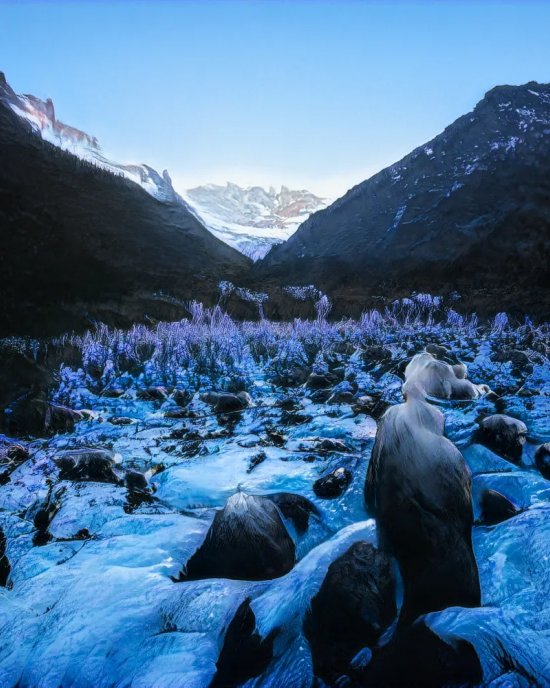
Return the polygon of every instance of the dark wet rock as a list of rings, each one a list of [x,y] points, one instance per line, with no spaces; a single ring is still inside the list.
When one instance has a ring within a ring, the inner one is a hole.
[[[315,675],[331,686],[340,675],[346,674],[352,660],[363,647],[375,645],[383,632],[391,625],[397,614],[395,595],[395,577],[391,560],[369,543],[361,541],[355,543],[341,556],[330,564],[327,574],[304,619],[304,633],[310,644]]]
[[[316,373],[311,373],[308,379],[306,384],[306,388],[312,390],[320,390],[330,388],[334,385],[337,380],[332,374],[328,373],[324,374]]]
[[[148,484],[146,476],[138,471],[127,469],[124,472],[124,480],[126,487],[130,490],[145,490],[148,488]]]
[[[259,676],[266,671],[273,657],[273,637],[269,636],[265,639],[258,633],[255,616],[250,606],[250,600],[246,599],[238,608],[226,631],[222,648],[216,664],[217,672],[209,688],[236,688],[250,680]]]
[[[449,355],[449,351],[446,346],[434,344],[428,344],[425,348],[426,352],[431,354],[437,359],[442,360]]]
[[[306,498],[300,495],[292,493],[281,492],[267,495],[264,496],[272,501],[280,510],[284,518],[293,522],[296,531],[299,535],[303,535],[308,529],[311,514],[320,517],[320,512],[314,504]]]
[[[495,490],[487,489],[482,492],[480,499],[481,513],[478,523],[481,525],[491,526],[514,517],[522,511],[519,507],[506,497]]]
[[[331,396],[328,401],[329,404],[349,404],[353,402],[355,390],[350,382],[345,381],[340,383],[333,388]]]
[[[543,477],[550,481],[550,443],[545,443],[538,447],[535,454],[535,463],[537,468]]]
[[[386,361],[392,359],[392,352],[388,349],[382,346],[372,345],[373,346],[368,346],[363,350],[361,354],[362,358],[365,363],[373,363]]]
[[[328,389],[317,390],[312,392],[307,395],[314,403],[319,404],[323,404],[327,402],[332,395],[332,391]]]
[[[233,376],[227,383],[224,388],[226,392],[237,394],[246,391],[247,383],[245,377]]]
[[[164,412],[164,417],[174,419],[182,419],[193,418],[197,416],[196,412],[194,412],[186,408],[176,408],[174,409],[169,409]]]
[[[102,378],[104,370],[104,362],[100,362],[89,360],[84,363],[84,369],[93,381],[98,381]]]
[[[239,391],[236,395],[244,407],[248,407],[252,406],[253,403],[252,398],[248,392],[244,391]]]
[[[102,397],[111,398],[118,398],[124,395],[125,391],[123,388],[113,387],[108,387],[103,390],[101,394]]]
[[[332,351],[337,354],[344,355],[352,355],[356,349],[351,343],[344,341],[341,342],[337,342],[332,345]]]
[[[522,387],[523,388],[519,389],[517,393],[518,397],[527,398],[529,398],[540,395],[540,391],[534,388]]]
[[[60,470],[60,479],[74,481],[87,481],[120,484],[121,480],[114,470],[116,455],[112,452],[100,449],[82,449],[78,450],[70,450],[58,453],[53,460]]]
[[[69,433],[74,431],[75,423],[83,420],[83,414],[70,408],[49,402],[42,399],[31,399],[27,398],[18,403],[9,416],[8,423],[10,433],[20,435],[29,435],[37,437],[49,437],[59,433]]]
[[[7,541],[4,532],[0,527],[0,587],[6,587],[9,575],[11,571],[11,566],[6,553],[6,549]]]
[[[59,510],[61,505],[61,498],[65,491],[65,487],[54,492],[50,489],[47,500],[39,507],[34,515],[33,522],[36,532],[33,537],[33,544],[36,546],[42,546],[51,541],[52,537],[48,530],[50,524],[56,514]]]
[[[108,422],[114,425],[121,426],[129,425],[134,423],[137,421],[129,417],[121,416],[112,416],[108,418]]]
[[[479,425],[479,430],[477,434],[478,441],[486,446],[493,451],[516,464],[518,464],[521,460],[524,445],[526,441],[527,427],[522,421],[503,414],[497,414],[484,418]]]
[[[212,407],[213,411],[220,414],[225,414],[238,412],[242,412],[247,405],[248,407],[247,397],[250,397],[245,393],[238,393],[241,394],[245,394],[246,397],[228,393],[207,392],[200,395],[200,400]]]
[[[332,438],[322,438],[319,442],[317,446],[317,450],[327,451],[344,452],[349,452],[349,448],[343,440]]]
[[[352,477],[352,473],[344,467],[341,467],[328,474],[320,478],[313,483],[313,490],[317,497],[325,499],[332,499],[341,496],[351,483]]]
[[[138,399],[145,401],[165,401],[168,397],[168,393],[165,387],[158,386],[149,386],[149,387],[138,390],[136,395]]]
[[[188,390],[175,389],[171,396],[172,400],[180,407],[183,408],[187,406],[194,396],[192,392]]]
[[[365,395],[355,398],[351,409],[357,414],[363,414],[370,415],[376,406],[379,400],[378,400],[371,396]]]
[[[295,426],[300,425],[311,422],[312,416],[307,414],[294,411],[283,411],[280,421],[282,425],[287,426]]]
[[[7,484],[10,480],[10,474],[19,466],[29,459],[30,453],[28,449],[21,444],[14,442],[0,440],[0,485]]]
[[[266,460],[267,456],[265,452],[261,451],[250,458],[247,473],[251,473],[255,468]]]
[[[430,626],[427,620],[431,617],[422,616],[409,626],[398,626],[397,631],[390,641],[382,647],[372,649],[372,659],[366,665],[351,672],[354,684],[371,688],[434,688],[482,685],[483,671],[479,657],[471,643],[461,638],[446,638],[438,635]]]
[[[275,405],[283,410],[290,411],[294,410],[300,406],[297,400],[289,396],[285,396],[279,399],[278,399]]]
[[[515,349],[508,348],[504,348],[494,354],[490,359],[494,362],[504,363],[511,362],[514,368],[522,371],[526,366],[530,365],[530,360],[528,355],[526,352]]]
[[[188,561],[182,573],[181,579],[227,578],[241,580],[269,580],[286,574],[293,568],[295,561],[295,546],[276,506],[266,497],[254,496],[239,492],[229,498],[222,510],[217,511],[204,542]]]
[[[278,447],[282,447],[285,443],[287,439],[281,430],[279,430],[270,425],[266,425],[265,428],[267,443]]]
[[[339,366],[339,365],[334,367],[330,367],[330,373],[336,377],[338,381],[343,381],[345,378],[346,373],[346,369],[345,366]]]
[[[475,607],[481,604],[479,576],[471,539],[473,520],[470,471],[458,449],[444,436],[445,420],[441,412],[418,396],[410,395],[405,403],[391,407],[381,419],[368,468],[365,486],[365,502],[370,515],[376,519],[380,548],[397,559],[403,580],[404,596],[399,623],[409,624],[422,614],[454,606]]]
[[[56,383],[56,378],[52,370],[19,352],[6,348],[0,348],[0,412],[17,399],[25,395],[31,399],[42,395],[45,397],[54,387]]]
[[[286,371],[278,374],[277,374],[271,378],[271,383],[281,387],[290,387],[292,388],[300,386],[306,383],[311,373],[311,369],[303,366],[295,366]]]

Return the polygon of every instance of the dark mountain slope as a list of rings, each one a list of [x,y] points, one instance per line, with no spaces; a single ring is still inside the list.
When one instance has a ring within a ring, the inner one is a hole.
[[[413,289],[435,292],[456,290],[466,295],[471,305],[487,309],[535,307],[549,311],[550,299],[550,86],[531,83],[519,87],[503,86],[491,90],[472,112],[457,120],[431,142],[419,148],[399,162],[362,183],[326,209],[311,216],[285,244],[274,247],[256,269],[258,277],[268,283],[314,284],[349,306],[368,301],[370,295],[402,295]]]
[[[91,325],[89,319],[126,325],[147,315],[154,318],[181,317],[182,311],[167,301],[158,300],[153,294],[160,291],[180,299],[198,298],[208,303],[216,298],[219,279],[239,280],[239,275],[247,273],[251,261],[209,233],[181,202],[161,202],[132,182],[95,167],[44,141],[0,99],[0,324],[0,336],[17,333],[46,335]]]

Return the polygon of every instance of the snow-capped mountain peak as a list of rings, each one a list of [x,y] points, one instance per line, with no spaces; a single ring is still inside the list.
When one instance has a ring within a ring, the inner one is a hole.
[[[218,237],[254,260],[262,259],[274,244],[281,243],[294,233],[300,224],[306,220],[312,213],[329,205],[329,199],[319,197],[307,190],[292,190],[282,185],[279,192],[272,186],[267,190],[258,185],[245,188],[228,181],[225,186],[213,184],[208,184],[185,191],[182,196],[190,207],[210,230]]]

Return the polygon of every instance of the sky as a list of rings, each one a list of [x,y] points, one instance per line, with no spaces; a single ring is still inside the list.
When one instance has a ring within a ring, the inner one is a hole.
[[[171,2],[0,2],[0,68],[15,91],[53,99],[58,119],[97,137],[106,154],[117,161],[145,163],[159,170],[168,169],[178,191],[205,183],[302,187],[332,199],[434,137],[459,116],[471,110],[489,88],[502,83],[550,82],[550,2],[387,1],[208,0]]]

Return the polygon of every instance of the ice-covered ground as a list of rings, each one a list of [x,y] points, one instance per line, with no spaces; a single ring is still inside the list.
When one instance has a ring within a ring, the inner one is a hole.
[[[107,344],[88,340],[82,365],[64,366],[53,401],[90,411],[73,432],[44,439],[23,439],[31,457],[16,467],[0,488],[0,526],[4,534],[8,574],[0,591],[0,686],[65,687],[207,688],[214,679],[227,628],[242,603],[248,600],[261,638],[275,638],[268,667],[241,683],[246,686],[306,688],[323,684],[314,678],[311,653],[303,632],[304,616],[330,565],[356,541],[376,542],[375,524],[364,511],[363,486],[377,427],[376,420],[352,403],[328,403],[302,381],[286,377],[298,363],[309,373],[335,376],[330,385],[352,386],[354,396],[371,395],[383,405],[401,402],[403,361],[437,339],[468,365],[471,381],[487,384],[498,393],[470,401],[434,401],[446,417],[446,436],[460,448],[473,474],[474,509],[477,516],[482,488],[496,489],[524,510],[496,526],[474,526],[474,545],[481,581],[483,606],[478,609],[453,608],[427,616],[429,626],[444,639],[468,639],[479,656],[484,675],[483,685],[516,688],[550,683],[550,483],[535,469],[535,447],[550,440],[550,361],[526,329],[512,337],[496,322],[491,332],[468,327],[390,329],[387,321],[379,331],[391,357],[374,360],[364,353],[373,342],[369,323],[363,320],[363,342],[357,328],[316,323],[308,339],[298,324],[294,339],[279,340],[279,355],[256,333],[257,347],[235,345],[230,363],[218,351],[209,371],[195,369],[180,350],[178,367],[169,356],[149,347],[145,362],[131,373],[122,372]],[[252,582],[224,579],[173,581],[203,541],[216,512],[238,491],[257,496],[288,492],[305,496],[316,508],[305,532],[287,517],[284,522],[296,544],[296,564],[288,574],[274,580]],[[85,447],[106,449],[116,454],[115,470],[137,470],[149,479],[147,490],[131,490],[123,483],[63,480],[54,459],[60,452]],[[529,438],[518,466],[477,443],[476,432],[481,417],[499,412],[525,421]],[[244,388],[252,403],[234,418],[217,414],[199,396],[205,391]],[[179,409],[173,397],[149,401],[138,398],[138,391],[152,384],[191,390],[188,417],[172,418]],[[321,499],[313,488],[314,481],[342,466],[351,471],[352,481],[339,497]],[[528,362],[493,362],[494,354],[510,345],[525,350]],[[51,508],[48,528],[36,529],[38,510]],[[123,388],[119,398],[105,397],[106,389]],[[341,440],[343,444],[322,444],[322,439]],[[2,437],[3,448],[15,441]]]

